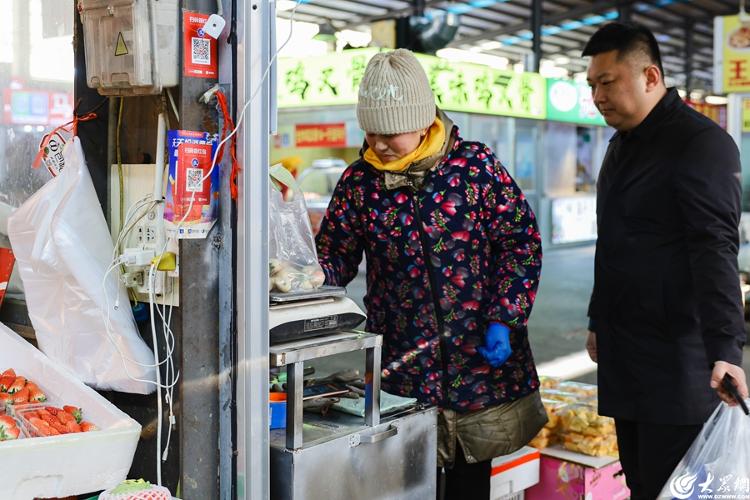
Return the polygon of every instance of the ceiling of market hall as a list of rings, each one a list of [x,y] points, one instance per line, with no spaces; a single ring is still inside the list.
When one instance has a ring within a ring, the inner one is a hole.
[[[628,12],[631,20],[649,27],[655,34],[660,44],[668,84],[685,86],[686,46],[692,43],[692,88],[710,89],[713,75],[713,19],[717,16],[738,14],[740,0],[541,0],[542,60],[568,71],[569,77],[585,71],[587,62],[580,56],[582,48],[591,35],[602,25],[617,18],[623,10]],[[522,61],[532,50],[532,0],[472,0],[463,2],[436,0],[300,0],[295,13],[295,20],[333,26],[337,31],[345,29],[367,31],[372,22],[413,15],[421,6],[427,11],[444,11],[460,15],[460,28],[448,47],[507,58],[512,63]],[[291,10],[279,11],[279,17],[289,17]]]

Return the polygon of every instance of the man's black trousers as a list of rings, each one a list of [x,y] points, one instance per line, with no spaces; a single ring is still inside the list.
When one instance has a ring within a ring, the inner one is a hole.
[[[641,423],[620,419],[615,419],[620,459],[628,486],[631,491],[631,500],[654,500],[658,495],[670,476],[701,430],[702,425],[665,425]]]

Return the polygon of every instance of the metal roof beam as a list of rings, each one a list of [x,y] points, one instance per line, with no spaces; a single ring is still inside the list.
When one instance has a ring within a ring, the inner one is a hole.
[[[542,21],[542,25],[548,25],[558,23],[567,20],[580,18],[588,14],[592,14],[611,9],[617,6],[618,0],[610,0],[602,1],[600,0],[589,5],[585,5],[571,10],[550,16],[543,16]],[[493,39],[503,35],[513,34],[521,31],[528,30],[531,21],[530,18],[524,21],[495,30],[490,30],[476,36],[455,40],[448,45],[451,46]]]

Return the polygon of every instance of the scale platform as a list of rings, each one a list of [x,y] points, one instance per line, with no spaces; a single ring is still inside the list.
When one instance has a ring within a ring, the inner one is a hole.
[[[269,337],[271,345],[299,340],[324,335],[338,331],[354,329],[366,319],[365,313],[350,299],[345,296],[345,288],[325,286],[317,290],[303,291],[291,293],[270,293],[269,322]]]

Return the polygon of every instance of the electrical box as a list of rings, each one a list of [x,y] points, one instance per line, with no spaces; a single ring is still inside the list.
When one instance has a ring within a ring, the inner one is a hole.
[[[78,0],[78,8],[81,18],[85,43],[86,77],[88,86],[97,89],[100,94],[124,96],[159,94],[163,88],[176,86],[179,81],[179,0]]]

